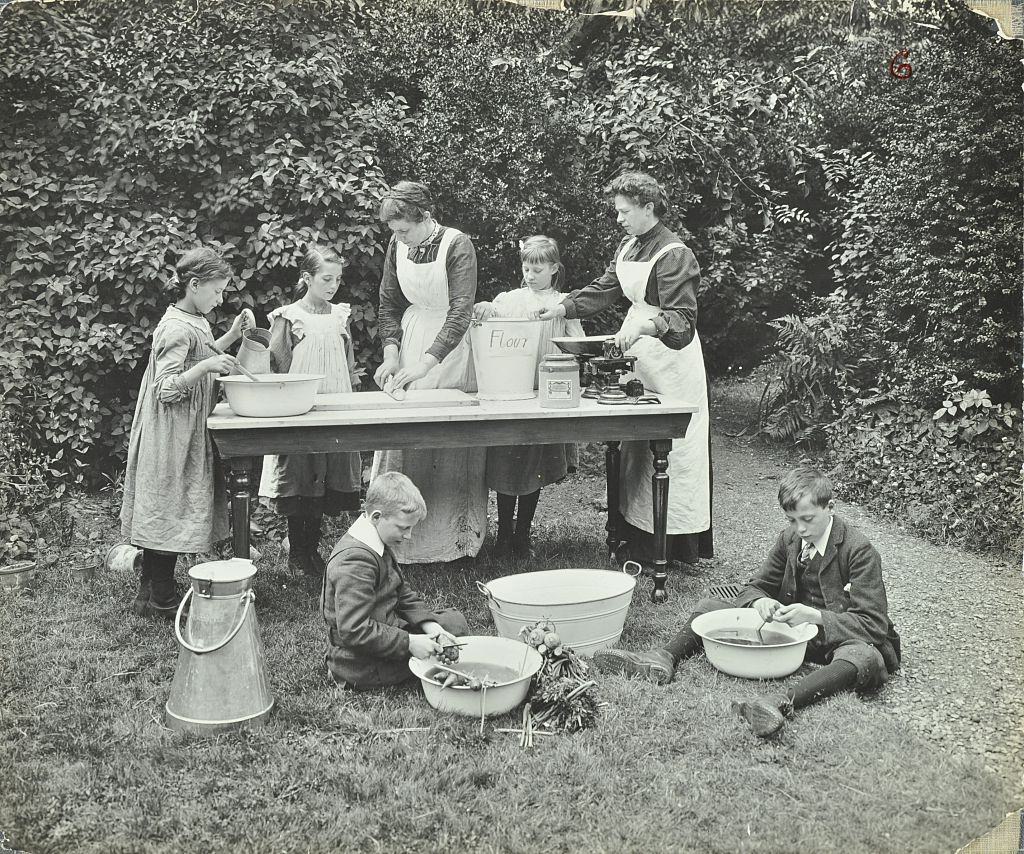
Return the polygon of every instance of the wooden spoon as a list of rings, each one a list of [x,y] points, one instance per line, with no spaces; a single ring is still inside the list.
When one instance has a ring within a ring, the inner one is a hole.
[[[238,367],[242,373],[252,381],[257,382],[261,381],[258,376],[252,373],[239,362]],[[223,350],[210,343],[209,347],[218,355],[226,355]]]

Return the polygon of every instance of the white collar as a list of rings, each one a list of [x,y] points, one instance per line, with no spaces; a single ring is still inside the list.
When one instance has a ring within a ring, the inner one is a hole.
[[[347,533],[370,548],[381,557],[384,557],[385,547],[377,530],[365,513],[362,513],[351,526]]]
[[[826,528],[819,539],[812,544],[819,555],[824,556],[834,521],[834,515],[829,521]]]

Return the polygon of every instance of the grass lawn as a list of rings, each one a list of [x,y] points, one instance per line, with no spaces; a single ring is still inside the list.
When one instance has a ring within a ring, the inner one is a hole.
[[[340,692],[322,673],[324,630],[314,596],[280,572],[281,551],[268,539],[256,581],[257,610],[276,710],[261,730],[196,739],[163,728],[163,710],[176,664],[177,648],[171,627],[127,614],[135,578],[102,574],[91,585],[70,580],[70,561],[116,540],[116,526],[104,498],[80,506],[77,541],[46,574],[34,595],[0,595],[0,827],[14,847],[30,852],[215,852],[450,851],[949,852],[996,826],[1008,808],[1006,783],[973,759],[927,741],[880,703],[842,696],[801,713],[777,742],[760,742],[729,710],[729,700],[766,690],[766,686],[722,676],[701,658],[682,664],[673,684],[660,688],[611,676],[600,679],[601,714],[596,728],[573,736],[536,737],[532,750],[520,749],[517,736],[492,731],[517,725],[517,714],[490,720],[482,736],[476,720],[440,717],[423,700],[418,685],[376,693]],[[603,565],[603,485],[591,473],[544,491],[538,516],[538,568]],[[769,544],[748,538],[738,561],[704,566],[689,578],[669,577],[670,602],[657,608],[649,603],[650,579],[638,583],[621,645],[631,649],[667,638],[708,583],[742,578]],[[438,607],[462,607],[475,631],[495,633],[475,582],[522,568],[488,559],[487,546],[479,559],[465,567],[410,568],[411,581]],[[716,519],[743,511],[725,492]],[[728,534],[720,540],[726,552],[735,550]]]

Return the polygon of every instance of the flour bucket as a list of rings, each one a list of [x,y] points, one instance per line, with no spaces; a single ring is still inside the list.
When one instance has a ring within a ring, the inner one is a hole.
[[[561,569],[524,573],[506,576],[484,583],[477,581],[477,588],[485,595],[496,628],[500,637],[516,639],[522,627],[543,620],[553,622],[563,644],[570,646],[579,654],[589,656],[598,650],[613,646],[619,641],[641,566],[633,561],[626,561],[621,571],[590,569]],[[631,565],[637,569],[634,575],[625,569]]]
[[[267,374],[271,373],[270,347],[271,331],[254,327],[243,334],[237,356],[238,362],[252,373],[257,374]]]
[[[470,328],[470,337],[478,388],[478,398],[486,400],[516,400],[536,397],[538,354],[543,325],[543,321],[515,318],[495,318],[473,322]]]
[[[179,646],[179,658],[166,707],[166,724],[171,729],[207,733],[246,726],[258,727],[269,717],[274,701],[267,684],[264,655],[253,605],[255,595],[251,588],[251,580],[257,569],[250,560],[236,558],[199,564],[189,571],[191,586],[183,598],[175,618],[175,631]],[[186,628],[182,628],[182,613],[191,597],[192,602]]]

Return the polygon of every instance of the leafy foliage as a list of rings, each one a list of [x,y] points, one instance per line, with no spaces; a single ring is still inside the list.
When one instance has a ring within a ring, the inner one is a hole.
[[[1005,404],[993,404],[985,392],[965,387],[965,382],[954,377],[945,383],[943,407],[934,413],[874,389],[873,396],[857,399],[829,429],[837,486],[851,499],[860,500],[889,515],[906,520],[912,526],[936,539],[988,549],[1011,548],[1019,553],[1022,543],[1020,520],[1024,517],[1022,498],[1022,425],[1020,408]]]
[[[64,490],[59,470],[60,453],[49,459],[32,447],[19,425],[21,421],[8,405],[0,408],[0,566],[32,557],[45,542],[41,542],[38,521],[47,506],[62,495]]]
[[[917,0],[898,10],[881,0],[786,5],[704,0],[679,5],[636,2],[637,21],[521,8],[513,5],[435,0],[240,2],[196,6],[193,0],[86,0],[73,4],[11,4],[0,22],[0,147],[0,251],[10,276],[0,294],[6,347],[0,354],[0,385],[18,408],[28,442],[77,479],[99,484],[119,470],[152,330],[171,297],[164,291],[176,253],[200,241],[219,247],[235,268],[237,284],[215,326],[245,305],[264,315],[293,296],[299,242],[317,240],[335,245],[347,259],[342,297],[352,303],[356,358],[365,371],[378,360],[375,310],[386,231],[373,217],[384,187],[402,177],[428,182],[438,199],[440,219],[470,233],[478,249],[482,298],[518,283],[517,240],[537,231],[559,238],[572,287],[601,273],[619,234],[599,188],[626,167],[648,169],[666,183],[672,210],[667,221],[690,244],[702,268],[699,326],[711,372],[756,365],[775,344],[777,377],[766,391],[763,425],[770,436],[814,443],[855,422],[856,400],[877,386],[915,413],[935,410],[952,373],[1012,409],[1020,395],[1019,209],[1020,67],[1015,54],[954,0]],[[884,72],[892,43],[907,44],[917,65],[911,80],[895,81]],[[619,311],[590,320],[591,332],[613,329]]]
[[[199,241],[220,247],[239,272],[240,290],[228,298],[225,314],[249,305],[262,313],[291,298],[299,241],[319,239],[341,248],[349,262],[346,275],[357,341],[364,353],[373,345],[379,228],[371,215],[384,183],[374,139],[395,121],[398,104],[363,103],[347,96],[352,71],[330,33],[355,22],[353,12],[333,3],[326,18],[311,3],[274,13],[253,4],[221,4],[199,10],[187,2],[117,4],[95,0],[57,9],[25,4],[8,11],[0,36],[1,112],[8,118],[0,132],[8,167],[0,184],[3,252],[12,276],[2,295],[6,339],[13,345],[1,356],[4,393],[19,400],[41,447],[67,447],[66,461],[74,475],[93,477],[116,468],[109,456],[123,457],[136,388],[148,355],[149,338],[170,297],[165,292],[175,254]]]

